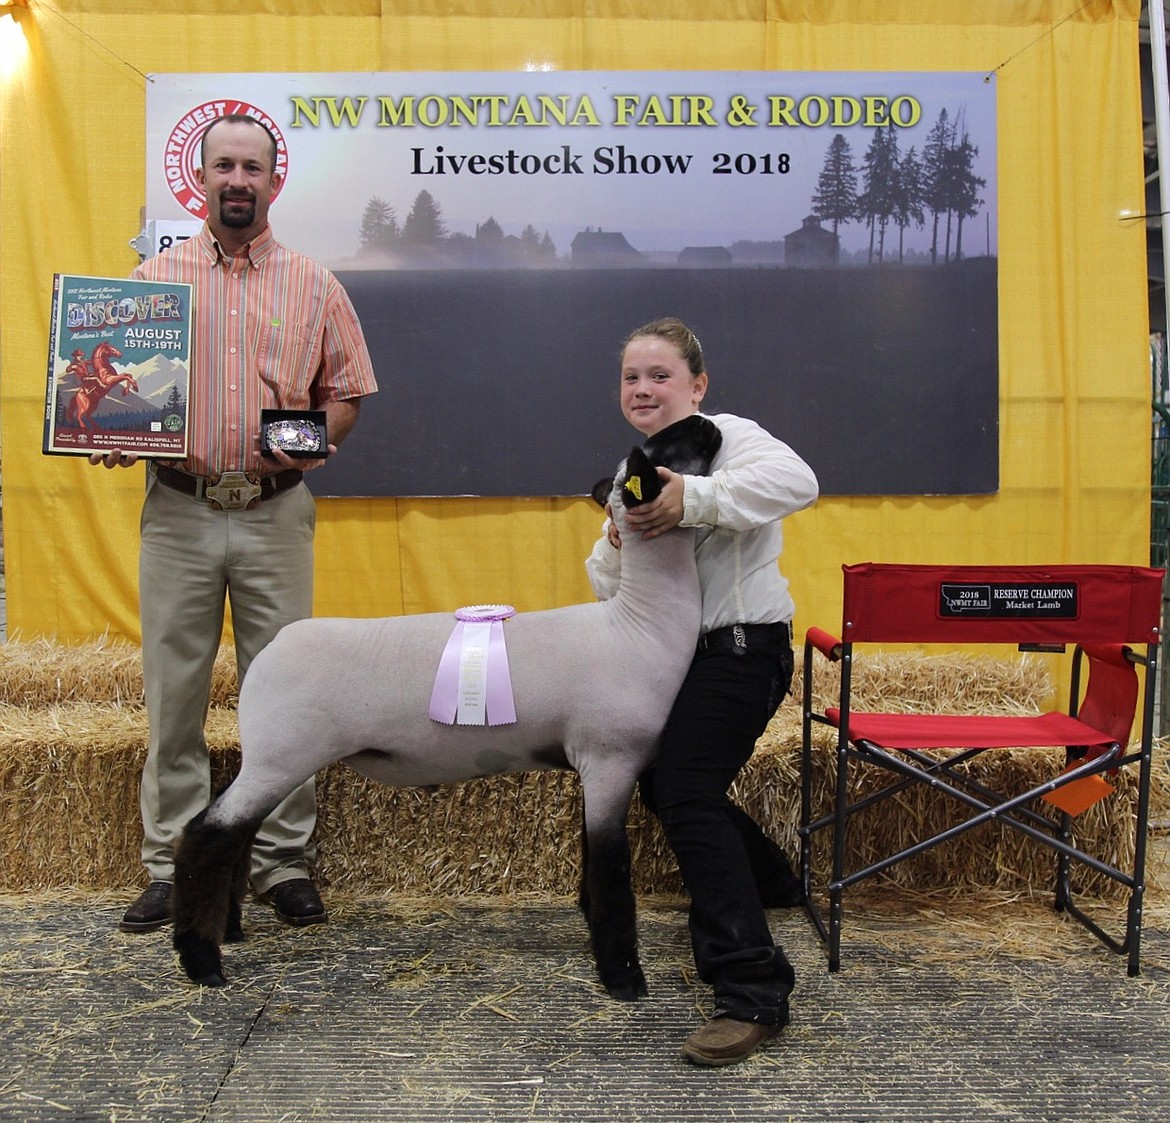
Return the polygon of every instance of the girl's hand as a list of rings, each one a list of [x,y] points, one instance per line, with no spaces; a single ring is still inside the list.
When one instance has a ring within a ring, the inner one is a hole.
[[[613,519],[613,513],[611,504],[608,501],[605,506],[605,514],[609,520],[607,532],[607,539],[610,545],[615,549],[621,550],[621,540],[620,533]]]
[[[663,490],[660,496],[650,503],[627,511],[627,522],[630,529],[641,533],[644,539],[651,539],[679,525],[682,521],[685,486],[684,477],[663,467],[657,467],[657,473],[663,484]]]

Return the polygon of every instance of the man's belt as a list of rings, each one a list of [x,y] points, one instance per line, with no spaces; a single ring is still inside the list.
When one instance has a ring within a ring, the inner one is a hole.
[[[304,474],[296,469],[288,469],[275,474],[261,476],[250,473],[231,471],[212,476],[199,476],[159,464],[154,467],[158,480],[169,487],[189,495],[217,510],[239,510],[248,509],[267,499],[300,483]]]

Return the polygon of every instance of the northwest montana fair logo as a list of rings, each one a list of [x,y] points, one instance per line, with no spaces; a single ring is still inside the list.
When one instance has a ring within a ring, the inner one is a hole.
[[[248,102],[225,100],[204,102],[186,113],[173,127],[166,143],[164,158],[165,173],[170,191],[187,213],[202,218],[207,217],[206,198],[196,178],[195,171],[200,164],[200,142],[204,131],[214,120],[225,115],[238,114],[253,118],[266,126],[277,139],[276,170],[283,180],[274,193],[273,199],[279,194],[288,170],[288,151],[284,136],[269,114]]]

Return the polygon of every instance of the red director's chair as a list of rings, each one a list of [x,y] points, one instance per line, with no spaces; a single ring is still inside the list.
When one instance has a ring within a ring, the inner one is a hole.
[[[810,918],[828,947],[829,971],[839,971],[844,892],[854,885],[981,824],[996,822],[1035,839],[1056,853],[1055,909],[1068,912],[1116,953],[1128,955],[1128,975],[1138,974],[1150,794],[1153,714],[1163,575],[1162,570],[1114,565],[1014,566],[947,566],[864,563],[844,566],[843,624],[840,639],[816,627],[808,629],[804,648],[801,843],[801,870]],[[1013,644],[1023,651],[1063,652],[1072,644],[1070,710],[1021,716],[859,712],[852,707],[850,692],[856,644]],[[846,870],[847,838],[855,814],[881,803],[884,814],[899,814],[898,794],[919,782],[956,801],[967,817],[858,869]],[[1079,849],[1074,840],[1073,817],[1113,790],[1104,776],[1126,767],[1139,771],[1132,872],[1123,870]],[[961,765],[991,748],[1065,747],[1066,768],[1023,792],[999,793],[974,780]],[[1118,941],[1073,904],[1069,870],[1076,862],[1130,889],[1124,938]],[[826,816],[812,820],[812,728],[817,722],[837,729],[834,806]],[[813,898],[811,872],[814,835],[831,830],[832,857],[827,920]],[[839,704],[814,713],[813,673],[818,656],[841,662]],[[872,765],[893,776],[888,786],[850,801],[851,772]],[[1145,685],[1140,737],[1131,749],[1130,738],[1139,694],[1138,666],[1144,669]]]

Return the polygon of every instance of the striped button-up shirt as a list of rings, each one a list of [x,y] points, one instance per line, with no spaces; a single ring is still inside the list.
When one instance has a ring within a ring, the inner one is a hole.
[[[234,257],[225,256],[205,223],[198,235],[142,263],[131,275],[137,279],[193,284],[193,334],[188,399],[188,458],[176,465],[195,474],[212,475],[225,471],[273,471],[273,462],[261,459],[258,443],[261,409],[322,409],[327,402],[362,397],[378,389],[357,314],[340,282],[326,268],[277,242],[268,226]]]

